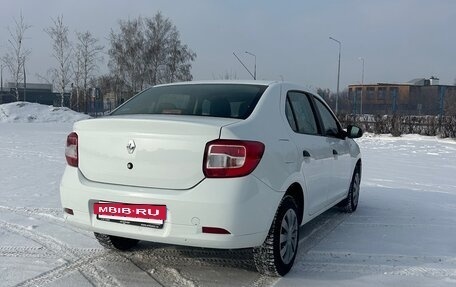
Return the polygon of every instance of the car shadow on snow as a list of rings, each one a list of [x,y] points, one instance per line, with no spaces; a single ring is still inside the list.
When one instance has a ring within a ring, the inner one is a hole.
[[[124,253],[128,258],[138,264],[150,267],[157,264],[170,268],[175,268],[180,270],[191,267],[209,267],[222,273],[229,269],[240,270],[258,275],[255,267],[251,248],[227,250],[204,248],[180,246],[142,241],[132,251]],[[323,238],[347,216],[336,208],[327,211],[302,227],[300,229],[300,245],[296,261],[299,261],[299,257]]]

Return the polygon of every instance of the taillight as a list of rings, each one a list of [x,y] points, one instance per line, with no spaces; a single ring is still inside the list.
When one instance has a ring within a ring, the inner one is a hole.
[[[68,135],[66,144],[65,153],[66,160],[69,166],[78,167],[78,135],[74,132],[73,132]]]
[[[265,147],[263,143],[254,141],[230,140],[215,140],[206,144],[205,153],[203,164],[203,171],[206,177],[211,178],[241,177],[250,174],[258,165],[263,155]]]

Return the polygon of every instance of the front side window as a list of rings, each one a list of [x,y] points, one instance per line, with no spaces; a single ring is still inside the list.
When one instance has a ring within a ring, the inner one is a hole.
[[[323,125],[324,132],[326,136],[338,136],[339,134],[339,127],[336,120],[333,115],[330,111],[319,99],[315,99],[316,106],[320,114],[320,115]]]
[[[205,116],[233,118],[246,119],[252,112],[267,86],[261,85],[229,84],[189,84],[187,85],[174,85],[154,87],[146,90],[137,95],[113,112],[111,115],[150,114],[167,114],[182,115]]]
[[[310,101],[309,97],[305,94],[300,92],[289,92],[287,98],[287,102],[289,103],[289,107],[286,112],[288,121],[293,130],[299,133],[315,135],[318,134],[318,129],[315,117]],[[292,112],[294,121],[291,121],[289,113]]]

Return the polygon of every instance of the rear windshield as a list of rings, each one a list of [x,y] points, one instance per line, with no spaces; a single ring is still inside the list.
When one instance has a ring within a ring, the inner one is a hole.
[[[267,86],[261,85],[231,84],[191,84],[187,85],[175,85],[156,87],[150,88],[135,96],[112,113],[110,115],[145,114],[165,114],[184,115],[207,116],[246,119],[252,112]]]

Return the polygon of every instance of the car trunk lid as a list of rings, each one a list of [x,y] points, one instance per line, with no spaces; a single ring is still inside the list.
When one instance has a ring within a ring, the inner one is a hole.
[[[87,179],[97,182],[122,185],[144,187],[168,189],[188,189],[196,185],[205,178],[202,169],[205,147],[207,142],[219,138],[221,127],[240,121],[237,119],[183,116],[157,115],[129,115],[82,121],[75,124],[75,130],[79,138],[79,169]]]

